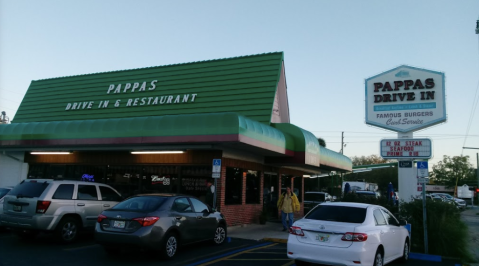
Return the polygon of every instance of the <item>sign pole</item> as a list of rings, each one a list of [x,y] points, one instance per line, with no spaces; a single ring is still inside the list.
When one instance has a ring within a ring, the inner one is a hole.
[[[217,178],[215,178],[214,181],[214,190],[213,205],[213,209],[217,210],[216,209],[217,193]]]
[[[425,183],[422,183],[422,192],[423,210],[423,218],[424,234],[424,238],[425,254],[428,254],[428,236],[427,232],[428,232],[427,225],[427,221],[426,202],[426,187]]]

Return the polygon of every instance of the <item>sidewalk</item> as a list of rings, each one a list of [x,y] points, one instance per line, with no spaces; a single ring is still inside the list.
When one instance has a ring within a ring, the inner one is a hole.
[[[256,224],[251,224],[238,226],[234,226],[228,227],[228,236],[234,238],[238,238],[254,240],[258,241],[262,240],[275,242],[286,243],[289,235],[289,231],[282,231],[282,224],[275,222],[268,222],[264,225]]]

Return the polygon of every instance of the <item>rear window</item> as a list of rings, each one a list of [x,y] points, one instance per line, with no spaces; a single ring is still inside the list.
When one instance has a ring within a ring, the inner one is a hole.
[[[363,223],[366,217],[366,208],[361,208],[345,206],[321,205],[319,205],[304,217],[307,219],[327,221],[341,222],[350,223]]]
[[[130,198],[116,205],[112,208],[114,210],[142,212],[151,212],[157,210],[167,199],[166,197],[144,196],[140,197],[136,197]]]
[[[30,198],[39,197],[49,185],[49,183],[44,181],[39,182],[33,181],[35,182],[29,181],[23,181],[9,192],[8,195],[11,195],[19,197],[25,197]]]
[[[0,188],[0,199],[4,197],[10,190],[11,189],[4,188]]]
[[[305,201],[325,201],[325,194],[319,193],[305,193],[304,197]]]

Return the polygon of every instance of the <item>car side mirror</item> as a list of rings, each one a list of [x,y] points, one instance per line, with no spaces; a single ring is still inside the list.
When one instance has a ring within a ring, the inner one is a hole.
[[[399,222],[400,225],[403,226],[407,225],[407,221],[403,219],[400,219]]]
[[[333,201],[334,201],[338,198],[335,196],[332,197]]]

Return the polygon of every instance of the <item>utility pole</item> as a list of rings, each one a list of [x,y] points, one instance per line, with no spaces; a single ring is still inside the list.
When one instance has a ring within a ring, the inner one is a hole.
[[[479,188],[479,153],[476,153],[476,169],[477,183],[478,181],[477,185],[477,188]],[[463,149],[479,149],[479,148],[471,147],[463,147]],[[476,28],[476,33],[478,33],[479,29],[479,21],[478,19],[477,24],[478,28]],[[479,205],[479,201],[478,199],[478,203]],[[478,197],[479,199],[479,194]]]
[[[344,132],[342,132],[341,143],[341,148],[340,153],[343,154],[344,142]]]

